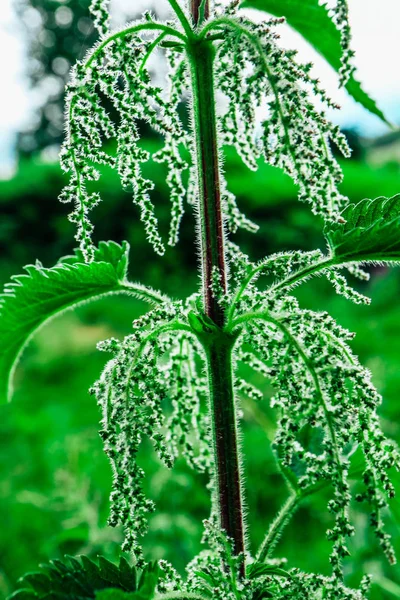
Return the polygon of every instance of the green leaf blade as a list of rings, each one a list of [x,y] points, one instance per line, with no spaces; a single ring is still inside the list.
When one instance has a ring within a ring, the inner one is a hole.
[[[343,223],[332,223],[326,226],[325,233],[327,240],[336,264],[353,262],[370,263],[400,263],[400,194],[391,198],[379,197],[373,200],[365,199],[357,204],[348,206],[342,213]]]
[[[64,561],[54,560],[49,563],[40,566],[40,571],[33,573],[28,573],[19,580],[20,588],[11,595],[8,600],[75,600],[92,600],[96,598],[103,600],[151,600],[157,582],[151,586],[152,592],[145,598],[137,588],[137,573],[135,567],[129,565],[126,561],[117,566],[99,556],[99,566],[86,556],[82,556],[77,559],[67,556]]]
[[[240,8],[251,8],[266,12],[276,17],[285,17],[288,24],[295,30],[322,55],[331,66],[338,72],[340,68],[342,51],[340,41],[340,34],[330,17],[326,6],[319,4],[318,0],[243,0]],[[375,115],[387,124],[391,125],[375,102],[362,88],[360,83],[352,76],[345,87],[349,94],[368,111]]]
[[[64,258],[52,268],[44,268],[41,264],[25,266],[25,274],[13,277],[11,283],[6,285],[0,299],[0,403],[10,399],[12,394],[12,379],[19,359],[26,345],[37,330],[55,316],[88,301],[113,293],[128,290],[124,282],[128,263],[128,244],[120,246],[113,242],[101,244],[96,252],[95,261],[85,264],[78,252],[75,256]]]

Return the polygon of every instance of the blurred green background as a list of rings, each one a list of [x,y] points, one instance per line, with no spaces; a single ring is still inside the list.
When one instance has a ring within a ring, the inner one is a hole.
[[[16,375],[16,389],[13,404],[0,407],[0,599],[10,594],[19,576],[47,560],[69,554],[102,554],[111,559],[118,557],[121,531],[106,527],[111,471],[97,434],[99,415],[93,398],[86,392],[104,366],[105,356],[95,350],[96,342],[111,336],[121,337],[130,332],[131,321],[146,307],[127,297],[110,297],[61,316],[43,328],[28,346]],[[35,125],[17,136],[18,168],[11,178],[0,181],[0,283],[37,258],[49,267],[73,248],[74,227],[66,220],[66,207],[56,200],[65,179],[56,161],[50,159],[61,138],[62,121],[51,120],[62,114],[62,94],[44,101]],[[400,443],[399,410],[400,368],[400,273],[394,269],[372,268],[370,283],[360,285],[363,292],[372,297],[372,306],[355,306],[335,295],[330,285],[322,280],[310,282],[296,292],[305,307],[329,311],[343,325],[358,333],[352,346],[373,373],[373,381],[385,398],[380,412],[385,432]],[[296,201],[296,187],[278,170],[262,165],[256,175],[246,170],[232,151],[225,152],[225,167],[230,189],[236,193],[240,206],[261,226],[258,235],[240,234],[233,237],[255,260],[274,251],[323,248],[322,222]],[[184,218],[180,244],[159,260],[146,241],[129,194],[122,192],[116,174],[105,169],[99,185],[104,201],[94,212],[96,239],[128,240],[131,245],[130,277],[178,297],[183,297],[197,289],[198,277],[191,210]],[[200,550],[201,522],[210,513],[206,482],[179,461],[171,473],[160,465],[149,444],[144,444],[141,453],[148,492],[156,501],[157,509],[144,542],[148,558],[168,558],[182,573],[186,563]],[[270,448],[276,417],[267,402],[273,391],[263,383],[264,401],[256,404],[243,398],[243,450],[245,458],[246,492],[251,549],[256,550],[270,521],[286,497],[285,486],[275,467]],[[390,196],[400,191],[400,137],[396,132],[377,139],[365,140],[352,130],[347,133],[354,150],[352,159],[341,162],[344,174],[342,190],[354,203],[366,197]],[[277,556],[287,556],[289,565],[328,574],[330,545],[325,538],[325,530],[331,526],[331,517],[326,508],[329,489],[305,501],[277,547]],[[33,86],[54,69],[54,56],[72,60],[92,38],[90,21],[79,26],[79,19],[87,19],[87,1],[67,1],[73,17],[68,26],[59,27],[50,1],[20,0],[19,14],[32,7],[42,15],[42,32],[53,32],[58,42],[56,49],[38,41],[39,37],[27,31],[32,56],[42,64],[41,70],[31,73]],[[368,527],[368,517],[358,505],[352,507],[352,516],[358,530],[351,543],[352,558],[345,563],[349,583],[356,585],[365,571],[374,573],[373,600],[400,598],[400,568],[387,566]],[[155,201],[162,231],[167,233],[169,209],[164,167],[149,162],[148,169],[156,183]],[[394,498],[386,522],[400,557],[400,500]],[[143,126],[144,144],[151,148],[159,143]],[[393,475],[400,496],[400,475]],[[60,43],[61,32],[70,44]],[[78,53],[72,43],[78,39]]]

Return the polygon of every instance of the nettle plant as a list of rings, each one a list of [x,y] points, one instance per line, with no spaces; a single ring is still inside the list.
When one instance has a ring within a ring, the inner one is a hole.
[[[40,573],[28,575],[14,598],[78,598],[164,600],[361,599],[367,596],[370,580],[366,575],[356,590],[347,588],[342,575],[348,540],[354,533],[348,509],[353,494],[349,479],[350,462],[356,450],[363,455],[363,489],[355,499],[366,504],[373,530],[390,563],[396,562],[389,535],[385,532],[382,514],[395,492],[387,471],[400,465],[398,449],[382,432],[376,411],[382,399],[348,344],[353,336],[325,313],[302,309],[291,291],[314,276],[326,276],[336,291],[357,304],[370,301],[349,285],[343,271],[365,280],[369,276],[359,265],[400,262],[399,197],[364,200],[353,206],[339,191],[342,173],[331,151],[331,142],[347,157],[350,152],[343,134],[314,106],[313,95],[329,106],[335,106],[311,74],[311,65],[296,62],[296,53],[279,46],[281,14],[330,60],[350,93],[378,116],[384,117],[353,77],[346,0],[338,0],[329,10],[315,0],[283,2],[252,0],[245,3],[273,14],[257,24],[244,15],[236,0],[227,5],[201,0],[168,0],[174,15],[171,21],[159,22],[149,13],[121,30],[110,32],[107,1],[93,0],[91,9],[101,38],[95,48],[74,67],[67,93],[67,137],[61,152],[61,165],[71,178],[60,199],[75,206],[69,217],[77,226],[78,250],[49,269],[39,263],[26,267],[26,274],[14,278],[1,297],[2,395],[10,397],[10,380],[23,347],[40,324],[65,309],[106,294],[125,293],[148,302],[151,310],[133,322],[133,331],[122,340],[110,339],[98,345],[112,356],[92,390],[102,413],[100,434],[114,474],[109,525],[125,528],[122,550],[133,554],[133,567],[123,558],[118,568],[101,558],[98,565],[86,558],[54,561]],[[127,279],[129,245],[105,241],[94,247],[89,213],[100,201],[100,194],[88,191],[87,184],[100,177],[96,165],[106,164],[118,171],[123,187],[131,191],[151,245],[160,256],[165,250],[151,198],[153,184],[140,169],[151,157],[141,144],[137,123],[144,120],[163,138],[163,146],[151,158],[167,165],[171,207],[168,245],[176,245],[185,202],[193,213],[201,277],[198,291],[182,302]],[[312,212],[324,219],[327,249],[308,252],[282,252],[253,263],[228,236],[241,228],[254,232],[258,227],[242,213],[224,178],[222,152],[224,145],[232,145],[250,170],[256,170],[261,158],[290,175],[298,185],[300,200],[310,203]],[[187,576],[183,579],[167,561],[146,564],[140,543],[155,504],[142,491],[144,473],[136,459],[143,436],[151,440],[160,459],[170,468],[180,454],[194,470],[209,474],[213,511],[204,525],[204,549],[187,567]],[[277,423],[273,452],[290,494],[254,556],[250,555],[244,508],[244,472],[240,447],[240,395],[259,401],[263,393],[238,375],[238,363],[244,363],[273,384]],[[330,576],[301,572],[272,556],[278,539],[301,501],[324,486],[332,489],[328,507],[332,523],[327,535],[332,543]],[[160,49],[168,66],[165,87],[159,88],[149,70],[149,58]],[[107,152],[107,139],[116,139],[117,152]],[[189,126],[182,117],[182,107],[187,107]],[[262,290],[256,284],[261,277],[266,278]],[[313,7],[305,21],[301,13]]]

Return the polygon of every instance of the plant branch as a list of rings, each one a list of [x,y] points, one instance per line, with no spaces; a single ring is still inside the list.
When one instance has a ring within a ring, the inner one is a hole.
[[[124,281],[121,285],[120,291],[127,293],[147,302],[157,304],[171,301],[168,297],[160,292],[151,288],[141,284]]]
[[[270,85],[275,97],[284,132],[286,142],[289,148],[291,148],[289,128],[283,113],[282,104],[279,94],[277,84],[267,60],[261,43],[258,37],[256,36],[243,25],[227,17],[222,17],[217,20],[213,21],[202,30],[202,35],[206,35],[210,31],[216,27],[222,26],[226,25],[244,35],[256,50],[262,63]],[[295,158],[292,148],[290,152],[292,158],[295,164],[296,162],[296,156]]]
[[[267,294],[271,292],[286,288],[289,288],[298,284],[305,282],[314,275],[325,269],[335,265],[335,261],[333,257],[327,257],[326,259],[308,266],[294,273],[273,285],[265,291]],[[228,326],[232,324],[232,320],[234,316],[237,305],[246,289],[262,270],[265,265],[260,263],[258,266],[254,268],[248,276],[244,279],[234,296],[228,313]]]
[[[257,562],[264,562],[270,555],[277,542],[282,531],[297,508],[301,498],[301,493],[291,494],[281,509],[272,523],[265,538],[264,539],[258,551],[256,558]]]
[[[139,73],[142,73],[145,66],[154,49],[159,45],[166,35],[167,35],[165,31],[160,33],[160,35],[156,37],[150,45],[145,55],[144,56],[139,69]]]
[[[86,61],[84,66],[88,69],[91,65],[106,46],[113,41],[120,39],[124,39],[126,36],[143,31],[161,31],[165,33],[165,35],[170,35],[178,38],[186,44],[187,37],[172,27],[160,23],[152,22],[147,23],[139,23],[123,30],[116,32],[105,39],[95,48]]]
[[[279,537],[303,499],[324,488],[329,482],[319,482],[318,484],[305,488],[297,488],[297,490],[293,490],[271,524],[267,533],[257,553],[256,562],[264,562],[270,555],[275,546],[279,540]],[[289,486],[290,484],[285,474],[283,474]]]
[[[182,26],[186,34],[189,39],[193,36],[193,32],[190,24],[188,20],[178,2],[178,0],[167,0],[174,11]]]
[[[331,267],[336,266],[334,257],[327,257],[326,259],[317,263],[308,266],[292,274],[281,281],[274,284],[269,288],[268,287],[267,293],[280,290],[286,288],[290,288],[300,283],[304,283],[314,275],[318,274],[322,271]]]

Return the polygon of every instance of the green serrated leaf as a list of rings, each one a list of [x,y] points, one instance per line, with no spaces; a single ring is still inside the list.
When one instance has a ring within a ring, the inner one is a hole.
[[[48,576],[43,573],[27,573],[24,577],[24,583],[27,583],[33,588],[44,594],[51,591],[51,582]]]
[[[316,0],[243,0],[241,7],[261,10],[278,17],[285,17],[289,25],[294,29],[321,54],[336,71],[340,70],[342,53],[340,41],[340,34],[330,17],[326,6],[321,4]],[[389,124],[385,116],[376,103],[362,88],[358,81],[351,77],[345,87],[349,94],[369,111],[377,116],[383,121]]]
[[[132,284],[126,281],[129,245],[125,242],[120,246],[114,242],[101,242],[95,253],[94,261],[88,264],[84,262],[80,252],[62,259],[53,268],[45,268],[39,263],[25,267],[26,273],[13,277],[11,282],[5,286],[4,291],[0,296],[0,403],[10,399],[12,394],[12,380],[15,369],[23,350],[35,332],[45,323],[55,316],[82,303],[113,293],[123,292],[131,294],[153,303],[162,301],[162,296],[140,284]]]
[[[84,555],[79,557],[82,564],[83,569],[87,577],[92,583],[93,588],[97,590],[103,589],[107,584],[103,580],[101,576],[99,567],[96,563]]]
[[[95,598],[122,600],[152,600],[157,583],[158,567],[151,566],[150,569],[144,571],[143,587],[138,590],[136,583],[137,579],[136,569],[128,564],[126,560],[121,560],[120,565],[116,566],[105,559],[99,557],[99,566],[94,562],[83,555],[77,559],[70,557],[65,557],[65,561],[55,560],[45,565],[40,565],[41,572],[29,573],[20,579],[21,589],[17,590],[9,599],[18,600],[76,600],[91,600]],[[150,580],[146,581],[149,574]]]
[[[120,577],[119,568],[115,565],[103,557],[99,557],[99,564],[101,577],[106,581],[110,583],[110,587],[115,586],[113,585],[118,585],[120,581]]]
[[[12,282],[6,285],[0,299],[0,397],[3,401],[11,396],[11,380],[18,360],[24,348],[37,329],[54,316],[83,302],[120,290],[126,272],[128,245],[120,246],[112,242],[100,246],[97,252],[96,260],[88,264],[83,263],[79,253],[74,257],[67,257],[51,268],[29,265],[25,267],[26,274],[12,277]]]
[[[128,562],[125,557],[121,556],[119,565],[120,579],[122,583],[126,589],[136,589],[137,585],[136,576],[136,571],[135,567],[130,566]]]
[[[42,597],[50,600],[63,599],[67,589],[69,594],[77,600],[85,599],[90,592],[90,588],[85,584],[86,576],[82,574],[82,570],[80,563],[76,564],[72,562],[70,558],[66,557],[66,564],[59,560],[52,560],[49,565],[44,567],[47,572],[47,575],[50,581],[50,587]],[[39,591],[35,583],[30,581],[33,588],[37,591]],[[24,577],[24,584],[27,578]]]
[[[325,227],[325,235],[336,263],[357,262],[387,262],[391,263],[400,262],[400,194],[391,198],[379,197],[373,200],[365,199],[354,205],[350,205],[342,212],[343,222],[330,224]]]
[[[50,561],[50,562],[52,566],[56,571],[62,575],[67,575],[71,572],[69,565],[68,566],[58,559],[54,559]]]
[[[124,255],[128,258],[129,245],[125,240],[121,245],[113,241],[100,241],[98,247],[94,249],[94,253],[93,262],[109,262],[117,267]],[[68,255],[63,257],[57,262],[67,264],[86,263],[83,254],[79,248],[76,248],[73,255]],[[122,274],[122,278],[126,276],[128,262],[125,260],[122,264],[123,273]],[[40,262],[38,261],[39,265],[42,266]]]
[[[69,562],[72,567],[76,570],[78,570],[81,568],[81,564],[79,560],[72,556],[68,555],[65,556],[65,557]]]

